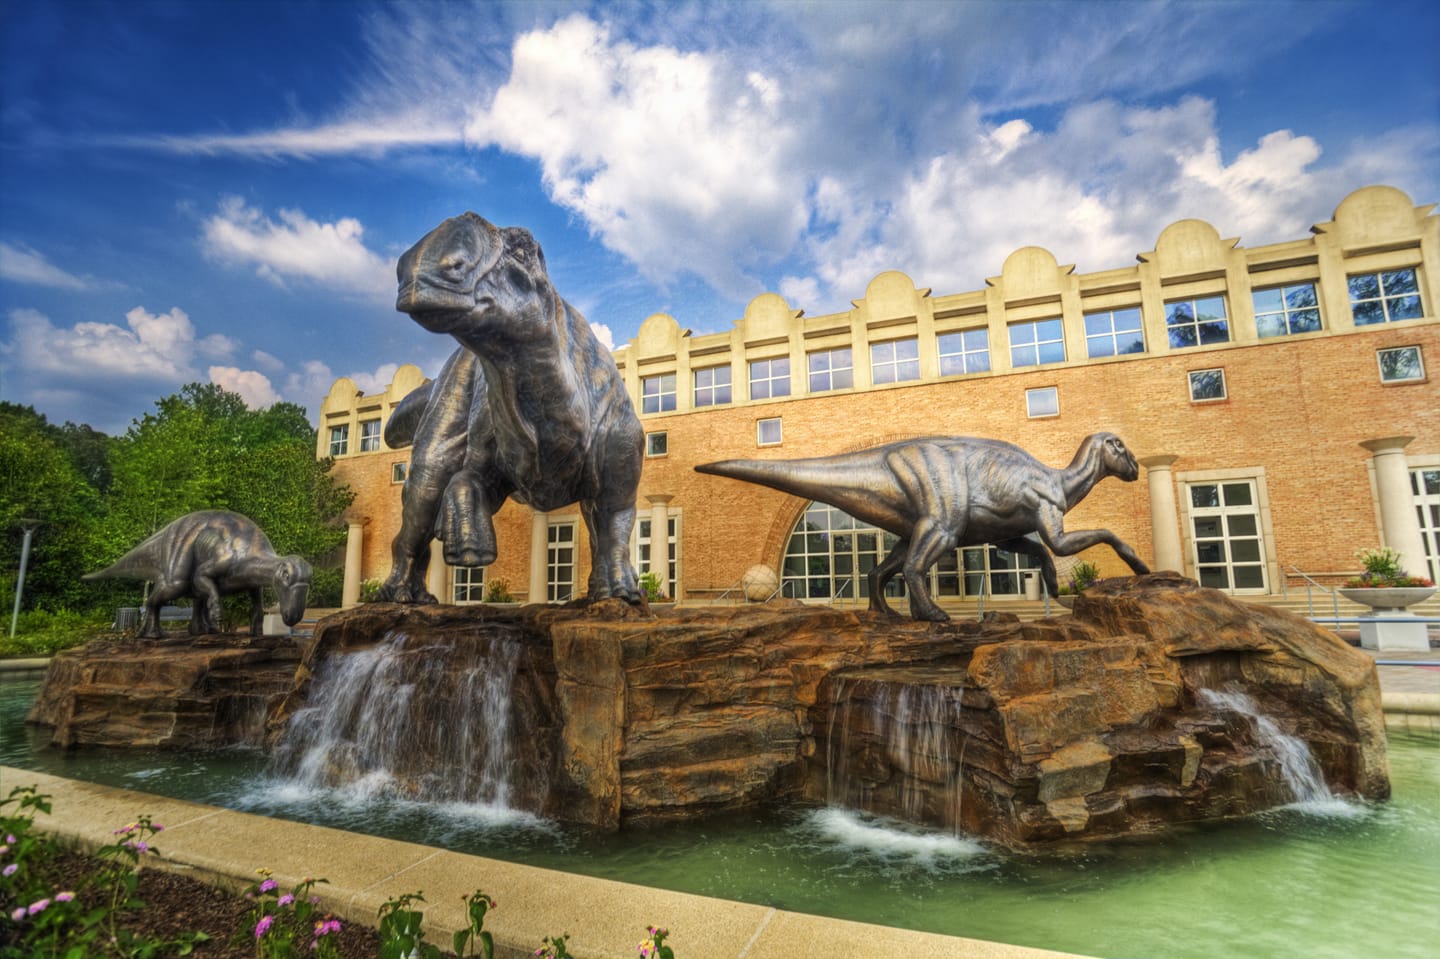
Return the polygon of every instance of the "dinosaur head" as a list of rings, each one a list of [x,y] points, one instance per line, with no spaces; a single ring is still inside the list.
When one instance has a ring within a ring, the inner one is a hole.
[[[424,328],[435,333],[475,332],[478,325],[497,313],[509,316],[525,314],[531,307],[537,289],[549,285],[542,252],[528,231],[516,228],[499,228],[471,211],[444,221],[401,256],[397,265],[397,310],[408,314]]]
[[[294,626],[302,619],[306,608],[308,593],[312,578],[312,569],[309,563],[296,554],[282,558],[274,575],[273,586],[275,590],[282,619],[287,626]]]
[[[1136,480],[1139,475],[1139,466],[1133,454],[1119,437],[1111,433],[1097,433],[1090,439],[1098,446],[1105,473],[1119,478],[1127,482]]]

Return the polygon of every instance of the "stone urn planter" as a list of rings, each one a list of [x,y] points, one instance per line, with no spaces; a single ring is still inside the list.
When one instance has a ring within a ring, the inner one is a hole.
[[[1436,593],[1437,587],[1413,586],[1408,587],[1354,588],[1339,588],[1340,595],[1360,604],[1372,607],[1377,613],[1384,612],[1398,613],[1407,607],[1424,601]]]
[[[1063,594],[1053,597],[1060,605],[1068,609],[1073,609],[1078,594]]]

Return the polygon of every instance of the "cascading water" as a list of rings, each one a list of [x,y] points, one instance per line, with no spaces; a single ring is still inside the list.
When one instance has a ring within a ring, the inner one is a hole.
[[[1198,693],[1207,704],[1217,709],[1227,710],[1247,717],[1254,723],[1259,744],[1269,747],[1280,767],[1283,780],[1297,803],[1314,803],[1331,801],[1334,797],[1324,779],[1320,768],[1304,740],[1288,734],[1269,716],[1262,712],[1254,699],[1246,693],[1233,689],[1202,689]]]
[[[957,751],[960,688],[942,683],[923,683],[904,678],[887,679],[868,677],[840,681],[829,718],[826,754],[827,804],[897,817],[909,822],[958,830],[961,810],[963,744]]]
[[[273,769],[302,787],[340,789],[357,798],[399,798],[433,802],[459,802],[538,811],[545,801],[548,763],[542,741],[518,746],[515,733],[543,741],[535,727],[513,695],[525,650],[517,640],[499,633],[449,637],[445,643],[419,643],[402,633],[390,633],[372,648],[331,654],[316,672],[305,707],[294,714],[274,750]]]

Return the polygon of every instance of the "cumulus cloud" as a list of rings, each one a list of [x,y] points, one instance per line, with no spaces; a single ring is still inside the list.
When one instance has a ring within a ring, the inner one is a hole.
[[[65,290],[82,291],[106,290],[120,288],[121,284],[100,280],[88,275],[80,275],[65,270],[52,263],[42,254],[28,246],[0,243],[0,277],[13,282]]]
[[[663,280],[686,271],[703,277],[717,288],[731,293],[760,291],[740,270],[788,253],[806,222],[804,178],[787,160],[796,145],[785,119],[786,104],[776,84],[761,71],[732,69],[716,57],[658,45],[642,47],[613,37],[606,26],[577,15],[516,39],[510,76],[467,127],[467,136],[478,145],[492,145],[539,160],[551,200],[581,216],[607,246],[627,257],[650,278]]]
[[[202,244],[206,254],[224,263],[254,267],[257,275],[283,287],[293,279],[357,297],[390,298],[393,294],[394,263],[365,248],[363,241],[364,228],[356,218],[342,218],[332,223],[318,223],[299,210],[281,209],[276,221],[235,196],[223,199],[218,212],[203,223]]]
[[[210,382],[220,386],[226,390],[240,395],[251,409],[267,407],[281,400],[280,396],[273,387],[269,378],[262,373],[252,370],[244,370],[231,366],[212,366],[207,370]]]

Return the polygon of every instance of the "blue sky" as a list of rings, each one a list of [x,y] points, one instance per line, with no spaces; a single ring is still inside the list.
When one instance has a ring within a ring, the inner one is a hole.
[[[1440,202],[1440,4],[1399,2],[610,3],[102,2],[3,0],[0,24],[0,398],[116,433],[187,381],[216,381],[260,406],[285,398],[315,412],[334,377],[348,374],[367,392],[384,387],[399,362],[434,373],[452,346],[393,310],[395,258],[443,218],[471,209],[498,224],[529,227],[544,248],[555,285],[612,344],[623,344],[650,313],[667,312],[698,333],[728,330],[754,295],[772,290],[812,316],[848,308],[877,272],[898,268],[939,293],[978,289],[1017,247],[1040,244],[1083,272],[1127,265],[1173,220],[1198,216],[1249,245],[1302,237],[1356,187],[1386,182],[1422,203]]]

